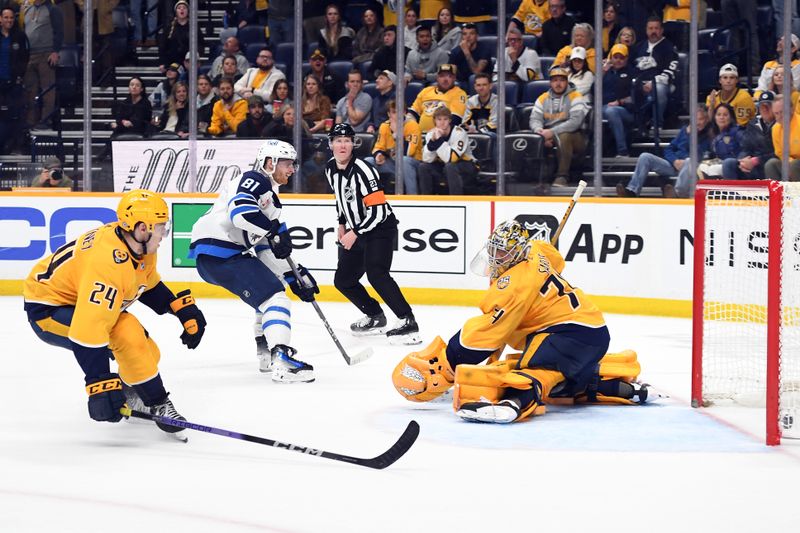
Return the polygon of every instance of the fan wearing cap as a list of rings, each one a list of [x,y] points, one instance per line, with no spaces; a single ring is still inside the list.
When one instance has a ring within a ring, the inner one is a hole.
[[[247,100],[248,112],[245,120],[240,123],[237,128],[236,133],[236,138],[259,138],[264,137],[263,132],[267,125],[269,125],[273,119],[272,115],[265,112],[265,106],[263,100],[257,95],[252,95]]]
[[[376,51],[372,59],[372,77],[376,78],[379,73],[385,71],[395,72],[396,68],[396,26],[392,25],[388,25],[383,29],[382,44]]]
[[[173,63],[180,65],[184,59],[186,54],[190,50],[189,29],[189,3],[185,0],[179,0],[173,5],[174,17],[168,22],[164,26],[160,31],[158,42],[159,56],[159,68],[163,74],[169,65]],[[198,49],[202,50],[201,38],[201,32],[198,32]]]
[[[678,62],[678,55],[674,45],[668,39],[664,38],[664,31],[661,19],[657,16],[650,16],[647,21],[646,28],[647,39],[641,40],[630,48],[630,61],[636,73],[637,83],[635,90],[646,100],[649,105],[656,105],[658,124],[663,124],[670,93],[674,90],[674,83]]]
[[[455,84],[456,76],[456,67],[451,64],[445,63],[439,66],[435,85],[426,87],[418,94],[408,111],[413,118],[418,121],[424,135],[434,126],[433,113],[439,106],[446,106],[453,115],[453,124],[457,125],[463,122],[467,114],[467,93]]]
[[[603,105],[602,110],[603,118],[608,121],[615,142],[617,155],[625,158],[629,153],[626,128],[634,124],[634,107],[632,95],[633,70],[628,63],[628,47],[623,44],[615,44],[610,51],[610,61],[604,66],[603,87]]]
[[[165,77],[158,84],[149,97],[150,104],[159,114],[172,92],[175,85],[179,79],[179,73],[181,66],[177,63],[170,63],[164,72]]]
[[[562,67],[554,66],[550,71],[550,89],[537,98],[530,119],[530,129],[543,137],[545,148],[557,148],[558,166],[553,184],[555,186],[567,186],[571,166],[574,160],[579,162],[587,144],[587,139],[581,128],[588,112],[586,100],[578,91],[570,87],[568,81],[569,72]]]
[[[505,60],[506,72],[506,79],[510,81],[517,81],[524,82],[536,80],[542,78],[541,69],[541,61],[537,52],[524,44],[520,30],[513,26],[508,29],[506,36]],[[498,64],[495,62],[493,80],[497,81]]]
[[[450,54],[450,62],[456,66],[457,70],[457,79],[459,83],[464,84],[469,83],[469,78],[471,74],[490,73],[491,59],[492,55],[490,50],[477,40],[479,35],[477,25],[470,22],[461,25],[461,40],[457,47],[453,48]]]
[[[781,66],[783,57],[783,35],[777,40],[776,53],[776,59],[770,60],[765,63],[760,74],[755,92],[755,96],[757,99],[761,91],[769,90],[769,84],[772,79],[774,71]],[[797,58],[800,47],[800,38],[793,33],[791,37],[792,47],[790,56],[791,60],[792,84],[794,89],[800,90],[800,59]]]
[[[772,129],[775,123],[775,115],[773,109],[775,94],[769,91],[763,91],[757,100],[758,115],[748,123],[742,136],[739,152],[736,157],[723,160],[722,167],[722,175],[724,179],[764,179],[764,167],[767,161],[774,157],[774,149],[772,143]]]
[[[372,106],[370,118],[370,122],[367,128],[367,132],[374,133],[382,123],[388,120],[387,106],[389,102],[395,101],[397,76],[391,70],[383,70],[376,76],[375,86],[377,90],[377,94],[372,97]]]
[[[713,122],[713,117],[717,106],[722,103],[730,105],[734,109],[736,122],[741,126],[746,126],[748,122],[754,118],[756,114],[755,106],[751,95],[744,89],[738,87],[739,76],[737,67],[730,63],[722,66],[719,72],[720,89],[711,91],[706,100],[706,105],[709,109],[710,117]]]
[[[570,72],[568,80],[575,88],[582,95],[586,98],[588,102],[592,102],[592,96],[591,92],[595,78],[593,73],[590,69],[586,57],[586,49],[577,46],[572,48],[567,67]]]
[[[433,43],[431,29],[426,27],[420,27],[417,33],[417,48],[409,53],[406,59],[405,68],[405,77],[406,81],[413,81],[425,84],[435,81],[437,77],[437,70],[439,66],[448,62],[449,58],[448,51],[435,46]]]
[[[321,90],[323,94],[329,98],[332,102],[336,102],[346,94],[345,80],[343,80],[328,68],[326,55],[319,49],[314,49],[309,58],[310,72],[315,78],[321,82]]]
[[[51,157],[45,160],[41,174],[32,180],[31,187],[56,187],[73,189],[74,185],[74,181],[65,175],[62,168],[62,164],[60,159],[56,157]]]
[[[548,0],[523,0],[519,5],[517,10],[509,22],[509,27],[514,26],[519,30],[526,34],[538,37],[542,36],[542,26],[551,16],[548,6]]]

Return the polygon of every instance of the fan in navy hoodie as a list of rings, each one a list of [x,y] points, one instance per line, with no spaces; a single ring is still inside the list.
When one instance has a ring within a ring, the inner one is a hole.
[[[663,124],[665,112],[670,92],[674,90],[678,61],[677,51],[672,43],[663,37],[663,28],[661,20],[657,17],[652,17],[648,19],[646,31],[647,40],[638,43],[633,47],[632,62],[638,82],[637,91],[641,94],[650,102],[656,100],[659,124]]]

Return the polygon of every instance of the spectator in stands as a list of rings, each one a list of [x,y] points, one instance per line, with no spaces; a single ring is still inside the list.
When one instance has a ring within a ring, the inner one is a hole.
[[[332,100],[338,101],[346,93],[345,80],[341,79],[328,69],[326,57],[319,49],[315,49],[310,56],[310,66],[311,72],[320,82],[322,92]]]
[[[569,72],[556,64],[550,71],[550,89],[538,97],[530,117],[530,129],[544,138],[544,147],[557,149],[558,165],[552,186],[567,186],[573,161],[579,161],[586,149],[587,138],[582,129],[588,109],[585,99],[578,91],[570,87],[568,81]]]
[[[445,106],[438,106],[433,114],[435,125],[425,136],[423,147],[422,162],[419,166],[417,174],[419,182],[419,190],[421,194],[431,194],[438,193],[438,182],[446,178],[448,189],[447,193],[454,195],[473,194],[478,192],[477,184],[478,166],[472,155],[468,135],[462,127],[453,124],[451,111]]]
[[[332,126],[332,106],[330,98],[322,93],[320,82],[313,74],[308,74],[304,80],[304,84],[302,108],[302,118],[306,123],[310,132],[314,133],[326,131]]]
[[[673,44],[663,37],[663,27],[660,17],[653,16],[648,19],[646,28],[647,40],[640,42],[634,46],[631,56],[638,83],[634,89],[636,97],[641,96],[651,105],[656,105],[656,114],[659,125],[663,125],[669,94],[673,91],[678,61],[677,52]]]
[[[134,27],[133,32],[133,42],[134,46],[140,46],[149,47],[157,45],[154,34],[158,27],[158,0],[130,0],[130,13]],[[143,8],[148,12],[144,15]]]
[[[35,123],[37,128],[49,128],[48,122],[55,107],[55,91],[51,90],[43,94],[41,114],[37,108],[36,97],[40,91],[44,91],[55,82],[55,68],[58,63],[63,41],[63,21],[61,13],[54,5],[45,0],[35,0],[23,5],[21,9],[21,17],[24,22],[24,28],[29,44],[30,54],[24,78],[24,83],[28,108],[27,117],[27,124],[32,127]]]
[[[413,118],[419,122],[422,133],[426,133],[435,126],[433,114],[438,107],[445,106],[453,115],[452,125],[460,125],[466,117],[467,111],[466,106],[467,96],[465,91],[455,85],[456,69],[454,65],[445,63],[439,66],[435,85],[425,87],[417,96],[408,112]]]
[[[543,24],[551,17],[548,4],[548,0],[523,0],[520,4],[517,10],[509,22],[509,29],[513,26],[517,28],[520,32],[538,37],[542,37],[542,32]]]
[[[204,74],[200,74],[197,79],[197,96],[196,100],[198,131],[205,134],[211,121],[214,104],[220,99],[212,89],[212,84],[210,78]]]
[[[235,84],[234,88],[236,93],[243,98],[248,98],[254,94],[258,95],[265,101],[269,101],[274,84],[281,79],[285,79],[285,74],[274,66],[274,58],[271,50],[265,47],[259,53],[256,60],[256,67],[249,69]]]
[[[608,54],[616,39],[621,29],[621,25],[618,12],[618,6],[614,0],[607,0],[603,9],[603,23],[602,32],[603,54]]]
[[[383,42],[383,29],[378,22],[377,13],[372,9],[368,8],[364,10],[362,18],[362,26],[355,35],[355,39],[353,45],[353,63],[356,65],[372,60],[376,52]]]
[[[465,127],[469,133],[482,133],[490,135],[494,139],[496,139],[497,122],[498,108],[498,96],[491,91],[491,78],[487,73],[475,74],[474,85],[475,94],[469,97],[467,101],[467,118],[464,123]]]
[[[690,5],[690,1],[684,0],[666,0],[663,10],[663,22],[683,22],[689,25],[691,16]],[[706,27],[706,19],[708,4],[706,0],[697,0],[698,20],[698,28],[703,29]],[[686,44],[688,50],[688,41]]]
[[[744,31],[749,32],[749,63],[750,71],[754,75],[758,75],[761,59],[759,49],[759,40],[757,24],[757,1],[753,0],[721,0],[722,22],[724,27],[732,23],[742,21],[746,22],[747,29]],[[748,47],[739,36],[741,32],[737,29],[732,32],[731,49],[736,50]]]
[[[604,63],[603,90],[603,106],[602,110],[603,118],[607,120],[615,142],[617,157],[629,157],[627,134],[627,128],[634,124],[634,110],[632,94],[633,70],[628,64],[628,51],[627,46],[620,44],[615,44],[610,51],[611,60]]]
[[[370,122],[366,132],[374,133],[380,125],[388,119],[387,107],[389,102],[394,101],[396,96],[395,84],[397,79],[395,74],[390,71],[386,70],[377,75],[375,84],[378,94],[372,98],[372,106]]]
[[[575,20],[570,16],[566,14],[566,5],[565,0],[549,0],[549,10],[550,18],[543,23],[542,30],[542,36],[538,41],[539,50],[543,55],[554,56],[565,46],[569,45],[571,41],[572,30],[575,24]]]
[[[730,105],[725,103],[719,103],[714,112],[714,119],[712,123],[712,132],[713,138],[711,142],[710,158],[702,161],[698,168],[698,176],[702,179],[721,178],[723,174],[722,162],[727,159],[736,158],[740,152],[744,133],[744,129],[737,124],[734,108]],[[693,194],[696,177],[687,174],[688,182],[679,179],[675,186],[676,194],[680,197],[689,197]]]
[[[15,12],[11,7],[4,7],[0,12],[0,153],[6,153],[6,149],[17,149],[22,136],[19,120],[23,104],[24,87],[23,82],[27,67],[29,55],[29,45],[28,40],[24,32],[20,30],[16,23]]]
[[[273,120],[277,119],[282,115],[283,107],[293,105],[293,102],[291,98],[291,88],[287,80],[283,79],[277,81],[274,86],[271,96],[270,103],[266,106],[265,111],[272,116]]]
[[[764,64],[760,74],[755,92],[756,99],[761,91],[771,90],[770,83],[773,78],[773,73],[777,70],[782,70],[781,68],[783,57],[783,36],[778,41],[776,49],[776,59],[768,61]],[[792,34],[791,39],[792,44],[791,59],[791,66],[793,85],[794,89],[800,90],[800,60],[797,56],[800,45],[800,39],[796,35]]]
[[[800,117],[791,104],[784,101],[783,95],[778,94],[775,98],[773,105],[773,110],[775,117],[775,123],[772,129],[772,141],[775,152],[775,157],[767,161],[764,171],[766,179],[780,181],[784,181],[788,178],[782,175],[783,135],[783,116],[784,112],[790,113],[790,128],[789,132],[790,142],[788,158],[789,162],[789,172],[788,181],[800,181]]]
[[[146,94],[146,90],[143,80],[137,76],[133,76],[130,80],[128,85],[129,93],[122,102],[118,102],[114,105],[113,114],[114,121],[111,123],[111,127],[114,131],[112,138],[124,133],[132,133],[141,135],[145,135],[152,118],[152,106]]]
[[[537,52],[531,48],[527,47],[524,43],[521,32],[515,27],[510,27],[506,34],[505,62],[506,72],[506,81],[512,81],[527,82],[542,78],[541,67],[541,61]],[[493,80],[497,81],[498,63],[494,65],[494,75]]]
[[[775,34],[783,34],[784,4],[784,0],[772,0],[771,3],[773,10],[775,27]],[[800,15],[798,12],[798,2],[791,2],[791,15],[790,13],[792,31],[794,31],[795,26],[794,22]]]
[[[765,90],[758,98],[758,114],[746,127],[741,142],[740,153],[734,158],[726,158],[722,164],[722,173],[723,179],[764,179],[764,167],[767,161],[774,157],[775,150],[772,144],[772,128],[775,123],[775,116],[772,108],[775,97],[774,93]]]
[[[776,68],[772,74],[772,78],[768,86],[768,92],[772,92],[775,94],[784,94],[783,92],[784,68]],[[791,103],[794,109],[797,109],[797,102],[800,97],[800,92],[793,87],[792,88],[790,94]],[[756,99],[765,91],[757,91],[755,97]]]
[[[191,50],[185,54],[183,63],[179,71],[179,80],[189,84],[189,73],[191,70]],[[196,61],[198,69],[202,66],[202,60],[199,56]],[[240,76],[237,69],[236,74]]]
[[[272,121],[272,115],[266,114],[264,103],[260,96],[256,95],[251,95],[247,100],[248,112],[245,118],[239,125],[236,131],[236,138],[262,138],[265,127]]]
[[[269,37],[271,43],[294,42],[294,0],[269,0],[268,5],[268,15]]]
[[[407,55],[412,51],[418,49],[418,41],[417,32],[421,27],[417,22],[418,18],[416,9],[412,7],[408,7],[405,16],[404,41],[404,45],[406,48]]]
[[[319,40],[320,36],[320,31],[325,28],[327,22],[326,9],[329,4],[329,0],[304,0],[303,11],[303,26],[307,42],[315,42]]]
[[[630,26],[626,26],[621,29],[616,38],[614,44],[623,44],[627,46],[629,51],[630,52],[637,41],[636,34],[635,30]]]
[[[42,171],[39,176],[35,177],[31,183],[31,187],[50,187],[74,189],[75,183],[70,177],[66,176],[63,170],[63,166],[61,160],[57,157],[49,157],[44,162]]]
[[[376,0],[379,4],[383,5],[382,18],[384,26],[397,25],[396,7],[398,3],[398,0]],[[414,3],[413,0],[405,0],[406,7],[410,7]],[[399,0],[400,5],[403,6],[403,0]]]
[[[568,80],[582,96],[586,98],[587,104],[592,103],[592,95],[591,93],[594,81],[594,75],[590,69],[586,57],[587,54],[584,48],[576,46],[572,48],[569,58],[568,69],[570,73]]]
[[[458,45],[461,40],[462,28],[454,23],[452,12],[449,7],[444,7],[439,10],[436,23],[432,26],[432,37],[436,47],[440,48],[448,53]]]
[[[715,114],[719,104],[726,104],[731,106],[734,110],[734,116],[739,125],[745,127],[755,116],[756,112],[752,97],[746,89],[739,89],[738,84],[739,77],[737,67],[729,63],[721,67],[719,73],[720,89],[711,91],[706,100],[706,106]]]
[[[239,0],[235,11],[234,24],[239,28],[249,25],[267,25],[268,21],[268,15],[267,2],[260,2],[257,0]]]
[[[437,21],[437,16],[441,9],[450,7],[451,1],[449,0],[427,0],[424,2],[418,2],[419,8],[419,20],[421,25],[428,27],[433,27]]]
[[[295,123],[295,107],[290,104],[282,107],[279,115],[268,123],[262,133],[263,137],[268,138],[275,138],[293,144],[293,131]],[[310,132],[305,122],[300,120],[302,127],[301,135],[304,139],[310,137]]]
[[[93,59],[95,63],[95,67],[100,69],[100,73],[107,73],[115,65],[116,61],[109,42],[114,31],[113,14],[113,10],[119,2],[119,0],[95,0],[93,3],[93,43],[94,47],[93,54]],[[107,77],[99,79],[101,86],[111,86],[114,82],[109,74]],[[74,0],[74,4],[79,8],[80,12],[85,12],[84,0]]]
[[[214,86],[218,86],[219,82],[222,78],[229,78],[236,82],[244,76],[238,71],[236,56],[228,56],[223,60],[221,73],[213,78],[212,83]]]
[[[638,197],[645,183],[650,172],[655,172],[664,182],[662,186],[663,196],[667,198],[674,198],[676,194],[674,185],[666,180],[677,176],[682,183],[688,182],[688,177],[690,166],[690,125],[680,129],[678,136],[672,140],[664,150],[664,159],[651,153],[644,152],[639,156],[631,179],[626,187],[621,182],[616,185],[617,194],[621,197]],[[709,121],[708,111],[704,105],[698,105],[696,118],[698,127],[698,148],[694,156],[699,160],[702,154],[706,153],[710,148]]]
[[[212,79],[223,74],[223,62],[226,57],[233,56],[236,62],[236,67],[239,73],[243,75],[250,68],[250,64],[246,57],[241,53],[239,40],[234,35],[226,39],[223,44],[223,48],[219,56],[215,58],[208,73]]]
[[[553,63],[555,65],[568,67],[573,47],[583,47],[586,51],[586,61],[590,70],[594,73],[595,64],[594,31],[591,25],[587,23],[578,23],[573,26],[571,44],[560,49]]]
[[[457,47],[453,48],[450,52],[450,63],[455,65],[458,73],[457,80],[462,87],[466,87],[469,82],[469,75],[483,73],[489,74],[491,66],[492,52],[488,47],[482,46],[478,39],[478,28],[476,24],[469,22],[461,25],[461,40]]]
[[[248,110],[247,101],[234,91],[234,85],[233,80],[227,79],[222,79],[219,84],[219,95],[220,99],[214,105],[212,112],[211,122],[207,130],[208,134],[216,136],[223,136],[235,134],[239,125],[245,118]]]
[[[151,106],[156,112],[160,114],[167,100],[172,93],[175,84],[178,82],[180,66],[176,63],[171,63],[166,69],[165,74],[165,78],[158,84],[149,98]]]
[[[159,38],[159,68],[163,74],[168,66],[173,63],[178,64],[182,62],[190,48],[189,33],[189,5],[187,0],[178,0],[174,6],[174,18],[162,28]],[[202,50],[202,46],[200,42],[200,36],[198,31],[198,50]]]
[[[372,72],[372,78],[376,79],[379,73],[387,70],[393,72],[395,71],[396,63],[396,26],[389,25],[384,28],[382,40],[383,44],[376,52],[373,57],[371,66]]]
[[[437,76],[437,70],[440,65],[448,62],[448,51],[435,47],[432,42],[431,29],[421,26],[417,32],[417,49],[411,51],[406,58],[405,71],[405,75],[406,81],[413,81],[425,83],[433,82]]]
[[[373,147],[372,157],[365,160],[374,165],[381,174],[396,175],[396,148],[395,135],[398,125],[398,116],[396,102],[391,100],[387,106],[388,119],[380,124],[376,141]],[[418,123],[412,119],[404,120],[403,129],[404,145],[404,154],[402,160],[404,193],[412,195],[418,194],[417,171],[422,159],[422,134]]]
[[[159,116],[154,116],[154,125],[161,131],[176,133],[180,138],[187,138],[189,134],[188,99],[188,85],[184,82],[178,80],[173,87],[172,92],[167,101],[163,113]]]
[[[363,91],[363,79],[360,70],[356,69],[352,69],[348,74],[348,80],[347,82],[348,90],[347,94],[338,101],[336,107],[336,123],[348,122],[356,132],[365,132],[370,122],[370,115],[372,108],[372,97]]]
[[[353,57],[353,41],[355,37],[355,32],[349,27],[343,24],[338,6],[334,4],[329,4],[326,8],[326,22],[325,27],[321,29],[318,38],[318,45],[322,53],[331,61],[351,61]]]

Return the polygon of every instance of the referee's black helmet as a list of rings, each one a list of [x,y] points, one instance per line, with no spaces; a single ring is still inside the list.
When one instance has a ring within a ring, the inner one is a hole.
[[[350,124],[346,123],[339,123],[332,128],[328,134],[329,140],[333,141],[332,140],[337,137],[344,136],[354,139],[356,135],[355,131]]]

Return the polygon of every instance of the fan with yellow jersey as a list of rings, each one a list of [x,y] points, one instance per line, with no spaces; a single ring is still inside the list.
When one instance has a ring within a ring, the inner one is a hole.
[[[423,134],[427,133],[434,125],[433,115],[437,108],[445,106],[451,111],[453,118],[453,125],[460,125],[467,117],[467,93],[455,84],[457,66],[450,64],[441,64],[437,74],[437,83],[421,90],[412,104],[408,111],[418,123]]]
[[[149,191],[135,190],[124,195],[117,210],[118,221],[94,229],[63,245],[51,255],[43,259],[32,269],[23,286],[24,306],[30,324],[37,336],[46,343],[71,350],[83,370],[89,401],[89,414],[94,420],[116,422],[121,419],[120,409],[127,400],[133,408],[147,407],[152,414],[182,419],[170,401],[158,371],[160,350],[139,322],[127,309],[137,299],[159,314],[174,313],[183,325],[182,341],[191,349],[196,347],[203,335],[206,322],[188,290],[175,295],[161,280],[156,268],[156,253],[161,241],[169,232],[169,208],[161,197]],[[112,355],[119,368],[117,373],[111,372],[110,362]],[[169,432],[181,431],[175,427],[158,426]]]
[[[621,404],[639,404],[658,396],[647,385],[636,382],[640,369],[636,353],[628,350],[618,354],[607,354],[610,338],[601,310],[578,288],[570,284],[561,274],[566,264],[559,252],[549,243],[531,240],[527,230],[516,220],[499,224],[473,263],[473,269],[490,276],[493,282],[479,306],[482,314],[469,319],[447,344],[438,336],[426,349],[407,355],[394,370],[393,381],[400,394],[412,401],[428,401],[438,397],[454,385],[453,401],[456,414],[465,420],[506,423],[524,419],[532,415],[543,414],[547,403],[595,402]],[[499,360],[506,346],[518,351]],[[479,364],[488,358],[489,364]]]

